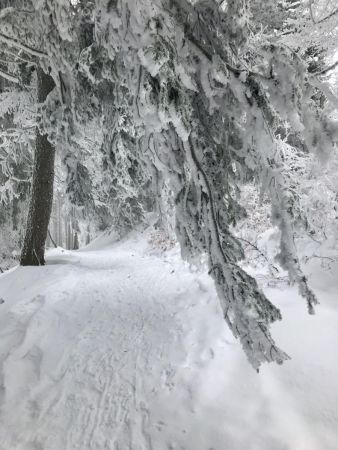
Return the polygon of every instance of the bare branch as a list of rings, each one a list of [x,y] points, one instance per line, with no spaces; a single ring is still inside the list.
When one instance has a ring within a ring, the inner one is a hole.
[[[278,268],[272,264],[271,263],[268,258],[256,245],[245,239],[241,237],[237,236],[236,237],[237,239],[245,243],[250,246],[259,253],[260,256],[263,257],[268,264],[270,266],[277,272],[279,272]]]

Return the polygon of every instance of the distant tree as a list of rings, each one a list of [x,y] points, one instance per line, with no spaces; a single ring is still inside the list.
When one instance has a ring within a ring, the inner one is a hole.
[[[79,245],[78,234],[76,230],[74,237],[73,250],[77,250],[79,249]]]
[[[45,54],[40,50],[33,47],[40,42],[38,32],[30,21],[21,20],[33,14],[32,9],[26,2],[16,0],[12,2],[2,2],[0,10],[1,18],[0,40],[2,44],[1,52],[2,56],[1,60],[0,75],[12,83],[16,83],[29,89],[32,81],[32,72],[36,71],[36,81],[37,103],[45,102],[49,93],[54,89],[55,85],[52,77],[47,70],[41,67],[40,60]],[[41,265],[45,264],[44,253],[52,204],[53,192],[55,147],[48,138],[47,132],[43,130],[43,125],[39,123],[36,127],[34,158],[30,199],[26,230],[20,262],[21,265]],[[33,113],[32,120],[36,121]]]

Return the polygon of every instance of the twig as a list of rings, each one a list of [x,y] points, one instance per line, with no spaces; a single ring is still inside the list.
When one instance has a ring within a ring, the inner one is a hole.
[[[42,265],[36,251],[35,246],[33,249],[33,252],[35,256],[39,266],[40,266]]]
[[[57,245],[52,237],[52,236],[49,229],[48,228],[48,233],[49,237],[51,240],[55,248],[57,248]]]
[[[306,257],[306,261],[304,262],[308,262],[308,261],[313,258],[324,259],[329,260],[331,262],[337,262],[338,260],[337,258],[328,257],[326,256],[322,256],[314,254],[315,255],[312,255],[308,257]]]
[[[244,242],[249,245],[257,251],[267,262],[276,272],[279,272],[278,268],[272,264],[271,263],[267,257],[257,246],[253,244],[249,241],[243,238],[236,236],[237,239]]]

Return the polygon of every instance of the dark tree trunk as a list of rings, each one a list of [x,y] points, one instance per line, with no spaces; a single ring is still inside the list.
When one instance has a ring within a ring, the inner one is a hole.
[[[20,264],[24,266],[29,265],[45,265],[44,255],[50,217],[52,208],[53,196],[54,170],[55,148],[49,141],[46,134],[41,134],[37,127],[32,181],[31,188],[31,196],[27,222],[26,232],[21,257]],[[41,68],[37,68],[38,101],[41,103],[45,101],[48,95],[53,89],[55,85],[52,77],[44,72]]]

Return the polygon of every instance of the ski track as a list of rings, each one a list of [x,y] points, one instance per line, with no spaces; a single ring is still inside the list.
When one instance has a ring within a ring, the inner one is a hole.
[[[18,268],[0,278],[0,297],[6,299],[0,310],[0,450],[296,450],[338,450],[337,407],[333,406],[308,418],[296,401],[297,397],[290,388],[290,378],[276,375],[279,368],[269,368],[258,375],[249,367],[236,342],[225,328],[211,281],[205,274],[193,273],[176,256],[168,257],[154,254],[134,240],[128,243],[117,244],[109,250],[71,252],[49,257],[49,265],[38,269]],[[324,414],[328,416],[323,422],[332,426],[323,426],[317,423]],[[297,373],[293,382],[297,384]],[[207,323],[205,317],[213,320]]]

